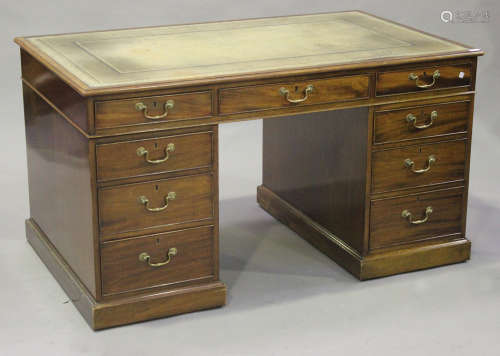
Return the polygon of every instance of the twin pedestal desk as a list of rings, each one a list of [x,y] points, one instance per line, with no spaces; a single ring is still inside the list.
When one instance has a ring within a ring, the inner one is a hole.
[[[226,287],[219,279],[218,206],[218,124],[263,117],[263,183],[257,190],[257,199],[262,208],[361,280],[465,261],[470,257],[470,243],[465,237],[469,164],[477,56],[483,52],[357,11],[298,16],[20,38],[21,55],[31,216],[26,223],[27,239],[93,329],[98,329],[225,305]]]

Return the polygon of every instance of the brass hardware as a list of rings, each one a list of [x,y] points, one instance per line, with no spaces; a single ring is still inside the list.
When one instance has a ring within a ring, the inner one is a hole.
[[[144,117],[148,119],[155,120],[165,118],[168,114],[168,110],[174,108],[174,100],[167,100],[164,105],[164,113],[159,115],[153,116],[148,114],[147,111],[148,107],[142,102],[137,103],[136,102],[135,107],[137,111],[143,111]]]
[[[421,81],[418,75],[414,74],[415,73],[410,73],[408,77],[409,79],[415,81],[417,87],[422,88],[429,88],[435,85],[435,84],[437,80],[440,76],[440,74],[439,70],[435,70],[432,76],[432,81],[431,83],[423,84],[418,83]]]
[[[430,216],[433,212],[433,208],[429,205],[425,210],[425,216],[423,219],[417,220],[412,220],[412,213],[408,210],[403,210],[401,214],[402,218],[407,219],[410,224],[417,225],[427,222]]]
[[[155,208],[150,208],[149,205],[149,199],[145,196],[140,196],[138,197],[138,201],[139,203],[144,205],[147,211],[154,212],[158,212],[167,209],[168,205],[169,205],[169,201],[173,200],[177,197],[175,192],[169,192],[165,197],[165,205],[161,207]]]
[[[421,174],[426,172],[430,170],[431,169],[431,165],[435,163],[436,162],[436,158],[434,155],[430,155],[427,160],[427,163],[425,168],[417,170],[414,167],[414,162],[409,158],[405,159],[404,162],[404,166],[407,168],[411,169],[412,172],[417,174]]]
[[[308,98],[310,93],[312,93],[314,89],[314,87],[312,84],[307,86],[303,92],[304,96],[303,98],[295,99],[290,99],[289,97],[290,91],[284,87],[280,87],[280,93],[288,102],[293,103],[300,103],[306,101]]]
[[[162,163],[168,160],[169,158],[169,152],[171,152],[175,151],[175,146],[173,143],[169,143],[165,149],[165,157],[160,159],[154,160],[149,159],[149,154],[148,150],[141,146],[141,147],[137,148],[136,152],[139,157],[144,156],[145,156],[145,161],[151,164],[157,164]]]
[[[165,261],[156,263],[152,263],[150,255],[148,253],[144,252],[139,255],[139,261],[144,262],[146,262],[149,266],[154,267],[160,267],[165,265],[171,262],[173,256],[177,255],[178,250],[174,247],[173,247],[168,250],[166,257],[168,258]]]
[[[430,117],[430,121],[426,124],[420,125],[416,125],[416,123],[417,119],[415,115],[411,114],[411,113],[406,116],[406,120],[409,128],[412,127],[418,130],[426,129],[427,128],[433,125],[435,120],[437,119],[438,115],[437,111],[432,111]]]

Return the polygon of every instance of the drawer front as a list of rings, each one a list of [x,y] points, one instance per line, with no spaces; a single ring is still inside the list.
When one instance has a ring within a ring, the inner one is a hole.
[[[101,234],[105,236],[121,232],[135,231],[152,227],[158,227],[187,222],[198,221],[213,218],[214,212],[213,198],[214,200],[213,177],[209,174],[160,180],[143,183],[124,185],[100,189],[98,194],[99,206],[99,222]]]
[[[103,294],[107,295],[153,287],[161,286],[206,278],[214,277],[214,243],[212,227],[200,227],[202,228],[189,229],[176,232],[159,234],[103,243],[101,250],[101,263]]]
[[[471,67],[468,63],[463,65],[450,65],[421,67],[397,71],[380,72],[377,76],[376,91],[377,96],[383,95],[407,93],[466,86],[471,86]]]
[[[370,240],[370,250],[391,245],[406,243],[453,234],[461,233],[461,229],[463,202],[463,190],[459,188],[440,192],[436,192],[389,199],[371,201]]]
[[[202,132],[172,136],[97,145],[96,149],[97,165],[97,177],[100,182],[119,178],[140,176],[198,168],[211,167],[213,161],[212,146],[213,132]]]
[[[350,76],[316,80],[284,83],[268,85],[261,85],[242,87],[221,89],[219,96],[219,107],[221,115],[272,109],[283,108],[307,105],[328,103],[365,98],[369,96],[369,76]]]
[[[433,144],[412,146],[398,149],[393,149],[374,152],[372,158],[372,192],[382,192],[413,187],[429,185],[462,180],[464,179],[466,154],[466,140],[460,140]]]
[[[463,133],[467,131],[470,103],[471,102],[460,102],[419,106],[405,108],[393,110],[379,111],[375,113],[374,133],[374,143],[377,144],[431,137]]]
[[[174,121],[210,117],[212,113],[212,101],[211,92],[202,92],[179,94],[145,97],[141,97],[129,99],[104,101],[99,101],[95,103],[95,128],[106,128],[145,124],[151,124],[168,121]]]

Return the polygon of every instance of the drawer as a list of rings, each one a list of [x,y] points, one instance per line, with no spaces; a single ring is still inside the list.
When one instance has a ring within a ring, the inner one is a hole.
[[[433,144],[419,145],[401,148],[378,151],[374,152],[372,158],[372,192],[382,192],[413,187],[430,185],[463,180],[465,172],[466,148],[467,140],[458,140]]]
[[[101,233],[104,237],[121,232],[135,231],[152,227],[157,227],[186,222],[199,221],[214,218],[214,199],[213,178],[211,174],[200,175],[177,178],[158,180],[149,182],[101,188],[98,193],[99,209],[99,223]]]
[[[370,222],[370,250],[397,244],[407,243],[454,234],[461,234],[463,201],[463,191],[460,187],[444,191],[418,194],[410,196],[371,201]]]
[[[416,106],[393,110],[379,111],[375,112],[374,131],[374,143],[377,144],[432,137],[463,133],[467,132],[470,106],[470,101]]]
[[[376,87],[376,96],[407,93],[466,86],[471,86],[471,68],[470,64],[464,64],[462,65],[446,65],[438,66],[418,67],[397,71],[380,72],[377,76]]]
[[[133,177],[198,168],[211,167],[213,161],[212,144],[213,136],[212,132],[203,132],[199,133],[186,134],[114,143],[100,144],[96,146],[97,176],[99,182],[127,177]]]
[[[151,124],[168,121],[176,121],[201,118],[210,117],[212,113],[212,99],[211,92],[207,91],[205,92],[185,93],[169,95],[154,96],[115,100],[103,101],[97,101],[95,104],[95,128],[106,128],[145,124]]]
[[[337,102],[364,98],[368,98],[369,94],[369,77],[360,75],[358,76],[340,77],[318,80],[302,81],[231,88],[221,89],[219,96],[219,110],[221,115],[229,114],[290,107]]]
[[[108,242],[102,244],[101,251],[102,288],[104,295],[108,295],[153,287],[164,286],[177,283],[209,278],[213,278],[215,266],[214,261],[214,243],[212,226],[179,231]]]

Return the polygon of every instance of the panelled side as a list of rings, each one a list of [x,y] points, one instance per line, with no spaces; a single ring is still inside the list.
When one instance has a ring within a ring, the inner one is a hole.
[[[366,158],[368,127],[368,107],[320,112],[276,119],[263,120],[263,185],[325,228],[359,252],[363,250],[366,171],[367,162]]]
[[[96,296],[95,254],[92,209],[92,189],[89,156],[89,141],[27,85],[23,86],[27,149],[30,210],[31,218],[48,237],[50,241],[92,294]]]

